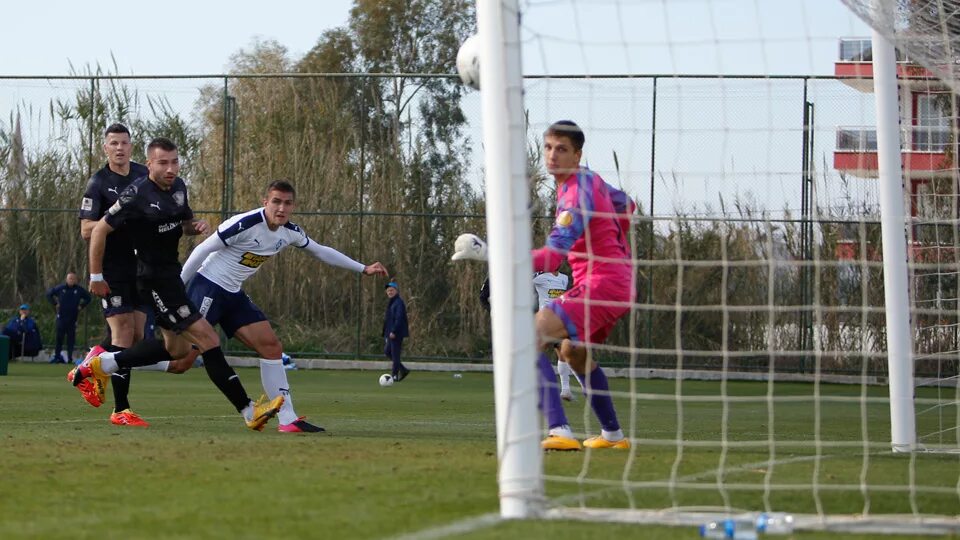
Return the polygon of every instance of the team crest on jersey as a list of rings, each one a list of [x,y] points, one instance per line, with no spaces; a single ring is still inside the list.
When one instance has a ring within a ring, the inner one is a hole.
[[[257,268],[262,265],[265,261],[269,259],[269,255],[261,255],[249,252],[245,252],[241,257],[240,264],[246,266],[250,268]]]
[[[92,210],[93,202],[92,198],[85,197],[82,199],[81,206],[81,210],[85,211],[89,211]]]
[[[558,214],[556,220],[556,225],[563,227],[567,227],[573,223],[574,217],[570,211],[566,210]]]
[[[177,206],[183,206],[185,201],[185,193],[181,191],[178,191],[173,194],[172,198]]]
[[[278,240],[274,248],[275,251],[279,251],[280,250],[282,246],[284,241],[282,240]]]
[[[138,192],[138,186],[131,184],[125,189],[121,193],[118,199],[118,203],[121,205],[125,205],[131,203],[136,196]]]

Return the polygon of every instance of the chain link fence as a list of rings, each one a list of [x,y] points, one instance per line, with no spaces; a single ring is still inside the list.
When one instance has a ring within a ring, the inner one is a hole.
[[[76,210],[88,177],[105,162],[100,146],[103,127],[118,120],[130,125],[139,162],[148,139],[162,135],[178,141],[195,212],[215,225],[229,215],[259,206],[267,181],[287,177],[299,188],[297,221],[315,239],[363,262],[382,261],[399,282],[411,316],[410,357],[489,361],[489,322],[476,297],[487,270],[476,264],[453,264],[449,260],[453,239],[462,232],[484,233],[480,96],[443,77],[419,75],[274,75],[201,77],[2,77],[0,86],[0,168],[3,180],[0,239],[6,255],[0,262],[0,309],[11,316],[20,302],[43,304],[43,292],[72,270],[86,276],[86,246],[79,236]],[[874,125],[873,96],[831,77],[650,76],[529,78],[525,89],[531,170],[539,188],[533,207],[535,241],[541,241],[552,222],[552,196],[539,156],[540,132],[553,121],[568,117],[583,126],[587,137],[583,162],[636,198],[646,219],[637,223],[640,305],[658,303],[656,274],[642,263],[662,256],[673,219],[771,222],[797,238],[784,243],[784,261],[810,260],[816,245],[820,259],[837,261],[833,230],[855,230],[876,220],[877,180],[834,168],[838,139],[848,140],[851,127]],[[247,283],[246,289],[275,325],[286,349],[295,355],[361,358],[381,357],[384,283],[318,264],[299,253],[285,253]],[[93,306],[82,314],[80,334],[86,344],[99,339],[104,321]],[[637,313],[637,337],[656,346],[658,322],[649,314]],[[48,345],[52,341],[52,310],[37,310]],[[622,346],[629,342],[629,324],[621,323],[609,342]],[[827,305],[844,302],[834,284],[817,297]],[[805,275],[803,302],[813,300],[813,274]],[[453,89],[441,99],[426,93],[432,83]],[[639,362],[653,366],[671,362],[649,356]],[[627,362],[626,357],[614,354],[613,364]],[[182,259],[194,242],[186,240]]]

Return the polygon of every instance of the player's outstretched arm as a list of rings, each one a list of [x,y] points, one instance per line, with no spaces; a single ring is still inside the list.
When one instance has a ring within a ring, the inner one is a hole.
[[[487,261],[487,246],[486,242],[473,233],[463,233],[455,240],[454,247],[454,253],[450,260],[455,261],[469,259],[483,261]]]
[[[192,220],[183,221],[182,225],[184,233],[189,236],[193,236],[205,234],[210,231],[210,225],[206,220],[200,219],[196,219]]]
[[[354,260],[335,249],[322,245],[308,237],[306,242],[303,246],[299,246],[315,258],[327,264],[361,273],[366,273],[367,266],[359,262]]]
[[[219,235],[211,235],[194,248],[187,260],[183,265],[180,276],[182,281],[186,284],[193,278],[206,258],[211,254],[225,247]]]
[[[374,262],[374,263],[365,267],[362,273],[369,276],[376,275],[384,277],[388,276],[388,272],[384,265],[379,262]]]

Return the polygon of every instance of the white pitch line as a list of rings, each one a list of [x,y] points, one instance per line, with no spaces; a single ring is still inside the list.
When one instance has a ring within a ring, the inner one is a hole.
[[[772,466],[785,465],[800,462],[815,460],[818,456],[797,456],[797,457],[782,459],[743,464],[734,467],[724,468],[725,473],[749,470],[762,466]],[[625,486],[621,485],[616,487],[607,487],[587,492],[572,494],[552,499],[551,502],[561,505],[601,496],[609,493],[622,491]],[[719,469],[715,469],[678,477],[676,481],[683,482],[694,481],[705,478],[715,477]],[[820,455],[820,459],[825,460],[842,456],[836,455]]]
[[[493,422],[450,422],[431,420],[404,420],[400,421],[390,421],[391,425],[430,426],[457,426],[477,428],[488,428],[492,437],[494,430]],[[85,423],[99,423],[104,420],[100,418],[86,419],[61,419],[40,421],[36,420],[0,420],[0,425],[43,425]],[[236,419],[238,415],[168,415],[166,416],[150,416],[144,419],[149,420],[212,419]],[[355,425],[370,424],[372,420],[363,418],[338,418],[331,417],[327,422],[333,425]]]
[[[393,537],[389,540],[432,540],[470,533],[475,531],[497,525],[502,521],[498,513],[490,513],[462,520],[452,523],[415,532]]]
[[[0,420],[0,425],[33,425],[56,424],[85,423],[99,423],[103,422],[103,417],[92,419],[69,419],[40,421],[24,420]],[[189,419],[237,419],[236,415],[176,415],[172,416],[150,416],[147,420]]]

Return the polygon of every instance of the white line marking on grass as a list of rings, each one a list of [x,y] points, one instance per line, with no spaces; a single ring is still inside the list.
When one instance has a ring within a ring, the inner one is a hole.
[[[84,419],[73,419],[51,420],[40,421],[30,420],[0,420],[0,425],[21,425],[44,424],[59,424],[82,423],[101,423],[105,420],[102,418]],[[147,418],[151,420],[188,419],[227,419],[225,418],[235,419],[237,415],[182,415],[180,416],[174,415],[172,416],[151,416]]]
[[[552,506],[563,506],[571,503],[580,502],[597,497],[616,492],[622,492],[625,486],[622,481],[613,486],[575,493],[551,499]],[[775,466],[815,460],[817,456],[798,456],[795,457],[771,461],[767,460],[739,465],[735,467],[727,467],[723,469],[725,473],[745,471],[771,465]],[[708,478],[715,477],[720,468],[716,468],[683,476],[677,478],[677,482],[690,482]],[[820,455],[821,461],[844,456],[838,455]],[[551,477],[551,480],[560,480],[556,477]],[[614,484],[613,480],[607,484]],[[669,480],[664,478],[663,483]],[[626,487],[630,487],[628,482]],[[757,485],[762,487],[762,483]]]
[[[497,525],[502,521],[498,513],[490,513],[448,524],[394,537],[390,540],[431,540],[470,533],[475,531]]]
[[[458,426],[482,428],[488,428],[491,436],[495,434],[495,426],[493,422],[469,422],[455,421],[433,420],[392,420],[387,421],[375,420],[377,422],[396,424],[419,426]],[[344,424],[361,424],[366,425],[375,421],[368,418],[332,418],[329,423]]]
[[[446,427],[451,426],[458,426],[480,428],[488,428],[492,436],[494,429],[493,422],[470,422],[430,420],[393,420],[388,423],[395,425],[428,426]],[[84,423],[101,423],[104,418],[84,418],[82,419],[30,420],[0,420],[0,425],[30,425]],[[238,415],[194,415],[147,416],[146,420],[218,419],[236,419]],[[329,422],[333,425],[369,425],[373,421],[368,418],[331,418]]]

